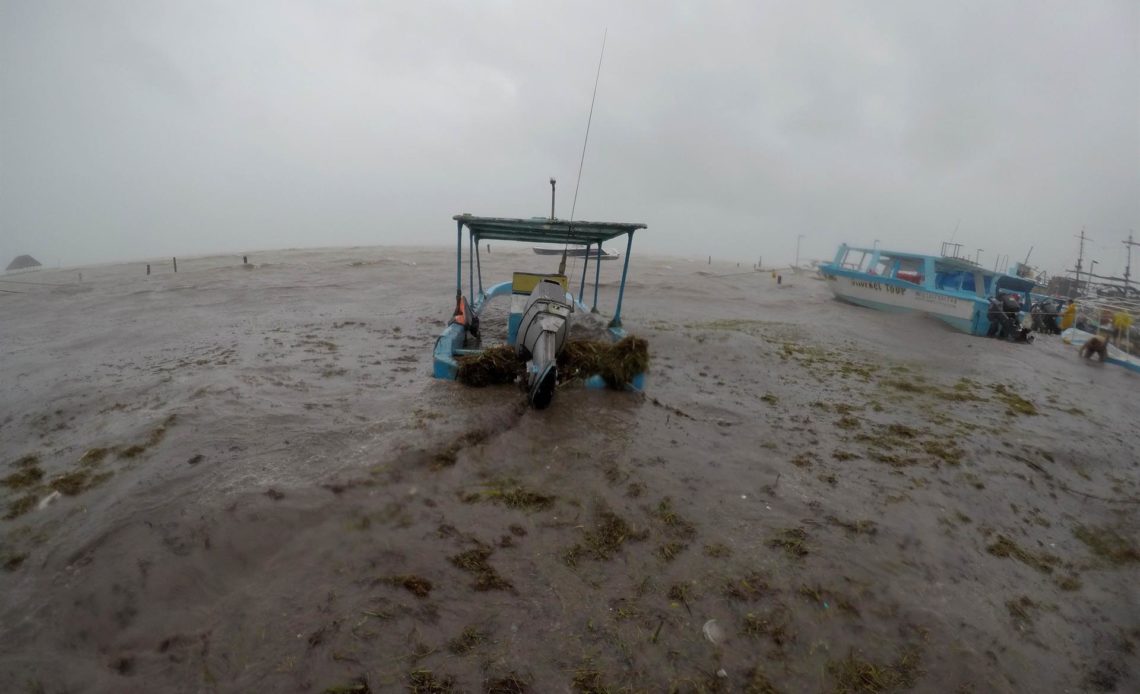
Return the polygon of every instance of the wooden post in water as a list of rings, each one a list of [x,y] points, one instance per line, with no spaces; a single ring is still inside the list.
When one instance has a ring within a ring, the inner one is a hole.
[[[177,260],[175,256],[173,259],[172,257],[173,263],[173,269],[176,274],[177,272]]]
[[[248,261],[247,256],[243,255],[243,265],[249,264],[248,263]]]
[[[151,265],[148,263],[146,266],[146,274],[148,277],[151,273]]]

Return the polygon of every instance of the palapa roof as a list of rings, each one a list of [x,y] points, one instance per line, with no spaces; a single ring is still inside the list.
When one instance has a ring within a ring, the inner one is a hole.
[[[30,255],[21,255],[17,257],[7,266],[6,271],[16,270],[37,267],[41,267],[41,263],[40,263]]]
[[[647,228],[645,224],[637,223],[574,221],[538,217],[526,219],[487,217],[480,217],[468,214],[460,214],[452,218],[467,226],[475,236],[482,240],[498,240],[540,243],[598,244],[640,229]]]

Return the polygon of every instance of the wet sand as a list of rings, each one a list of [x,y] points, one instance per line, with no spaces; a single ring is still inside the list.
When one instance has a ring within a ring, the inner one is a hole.
[[[430,378],[430,348],[453,304],[454,255],[443,249],[361,248],[254,254],[250,268],[234,257],[190,259],[146,277],[143,263],[97,267],[29,273],[0,296],[0,505],[9,518],[0,521],[0,690],[7,692],[300,691],[372,691],[693,692],[920,691],[934,692],[1133,691],[1140,689],[1140,477],[1136,376],[1084,362],[1055,336],[1020,346],[961,335],[930,319],[884,314],[835,302],[823,283],[805,276],[776,281],[735,264],[634,256],[624,309],[626,329],[649,340],[652,362],[646,396],[565,387],[546,412],[527,411],[515,387],[473,389]],[[557,260],[493,248],[483,274],[496,282],[513,269],[552,269]],[[622,263],[606,262],[600,306],[611,308]]]

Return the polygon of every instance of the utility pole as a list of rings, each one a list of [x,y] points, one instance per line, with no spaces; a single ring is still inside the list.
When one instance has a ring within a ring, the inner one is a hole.
[[[550,178],[551,192],[552,195],[551,200],[551,214],[550,216],[551,220],[555,220],[555,195],[556,179],[553,177]]]
[[[1080,285],[1083,262],[1083,247],[1086,240],[1092,241],[1085,236],[1085,230],[1082,226],[1081,234],[1076,238],[1080,238],[1079,254],[1076,269],[1076,277],[1078,289]]]
[[[1130,229],[1130,233],[1127,241],[1123,242],[1126,246],[1127,250],[1127,258],[1126,267],[1124,273],[1125,297],[1128,297],[1130,275],[1131,253],[1131,248],[1134,246],[1140,246],[1140,242],[1133,241],[1133,233]]]

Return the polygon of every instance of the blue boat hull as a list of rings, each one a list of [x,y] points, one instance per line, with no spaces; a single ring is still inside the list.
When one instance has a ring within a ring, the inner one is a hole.
[[[924,314],[934,317],[955,329],[968,334],[985,335],[990,324],[985,314],[987,302],[977,297],[956,292],[944,292],[926,289],[908,281],[823,266],[820,271],[837,298],[850,303],[886,312],[899,313]]]

